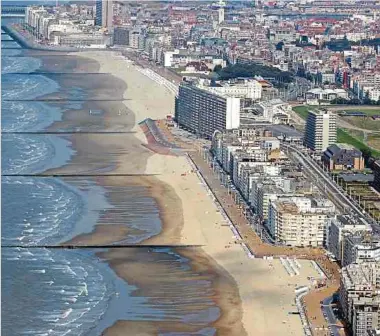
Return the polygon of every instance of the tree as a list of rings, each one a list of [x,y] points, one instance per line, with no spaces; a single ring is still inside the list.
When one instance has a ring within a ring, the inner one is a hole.
[[[221,71],[222,69],[222,65],[218,64],[214,67],[213,71],[217,73]]]
[[[220,79],[225,80],[241,77],[251,78],[255,76],[261,76],[265,78],[272,78],[279,79],[283,83],[289,83],[293,81],[293,75],[289,72],[284,72],[279,69],[274,67],[256,64],[243,65],[241,64],[237,64],[233,65],[230,65],[220,70],[218,73]]]

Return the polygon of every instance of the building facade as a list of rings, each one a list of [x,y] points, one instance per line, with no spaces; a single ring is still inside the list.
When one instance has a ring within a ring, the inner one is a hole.
[[[130,28],[128,27],[115,27],[114,29],[113,40],[113,44],[116,45],[122,45],[129,46],[130,42],[129,41]]]
[[[211,138],[216,130],[221,131],[238,128],[240,124],[240,99],[235,97],[231,97],[215,94],[201,88],[189,82],[184,81],[179,88],[179,92],[176,104],[176,110],[175,115],[179,126],[187,129],[203,137]]]
[[[341,283],[339,293],[340,301],[345,318],[351,327],[353,336],[367,336],[373,330],[380,329],[380,263],[376,262],[369,262],[371,263],[351,264],[342,268],[341,275]]]
[[[319,110],[314,111],[309,111],[305,129],[304,140],[305,145],[314,151],[318,152],[322,152],[326,150],[329,146],[335,143],[337,138],[336,119],[336,114],[325,111]]]
[[[360,170],[364,169],[364,159],[360,150],[356,149],[351,145],[338,143],[329,146],[324,152],[322,157],[322,161],[325,167],[330,171],[335,170]]]
[[[328,200],[319,201],[305,197],[282,198],[270,202],[268,214],[268,228],[270,233],[277,243],[290,246],[301,246],[299,247],[310,246],[315,247],[324,245],[326,228],[329,216],[335,211],[333,204]]]
[[[95,16],[95,25],[100,26],[101,26],[108,29],[109,30],[112,28],[113,24],[113,0],[98,0],[96,1]]]
[[[371,228],[369,224],[365,222],[352,217],[348,215],[339,215],[330,220],[327,233],[327,244],[326,244],[328,251],[332,253],[337,260],[342,263],[343,256],[344,252],[343,247],[343,242],[345,237],[361,232],[371,232]]]

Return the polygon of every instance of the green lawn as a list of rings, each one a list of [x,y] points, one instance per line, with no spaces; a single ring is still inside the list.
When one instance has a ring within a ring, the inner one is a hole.
[[[340,143],[345,143],[353,145],[356,148],[362,151],[367,150],[371,151],[371,155],[376,158],[380,157],[380,151],[373,150],[356,138],[355,138],[346,132],[342,129],[338,128],[337,131],[337,142]]]
[[[342,111],[348,111],[346,112],[355,111],[362,112],[366,114],[368,116],[376,115],[380,115],[380,110],[379,108],[369,109],[362,109],[359,107],[360,108],[349,109],[345,108],[347,109],[342,108]]]
[[[308,110],[313,109],[312,107],[308,106],[296,106],[298,107],[293,107],[293,110],[301,117],[306,120],[308,115]]]
[[[338,128],[337,131],[337,143],[345,143],[353,145],[356,148],[362,151],[366,149],[371,151],[373,157],[380,158],[380,151],[374,150],[369,147],[360,140],[364,139],[362,134],[357,137],[349,134],[344,129]],[[306,120],[308,115],[308,111],[316,107],[310,106],[297,106],[292,109],[301,117]],[[375,110],[362,110],[369,115],[380,114],[380,108]],[[354,129],[352,133],[356,133]],[[357,110],[360,111],[360,109]]]

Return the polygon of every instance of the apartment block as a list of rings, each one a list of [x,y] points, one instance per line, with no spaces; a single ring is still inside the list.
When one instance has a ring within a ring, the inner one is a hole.
[[[115,27],[113,37],[113,44],[116,45],[122,45],[129,46],[130,42],[129,41],[130,32],[131,28],[129,27]]]
[[[352,264],[342,268],[341,275],[341,283],[339,293],[343,314],[351,327],[353,336],[366,336],[374,330],[380,329],[380,263],[376,262],[368,262],[370,263]]]
[[[380,238],[372,235],[370,231],[364,232],[359,232],[353,235],[348,235],[344,237],[342,245],[342,265],[344,266],[348,265],[352,263],[361,263],[371,261],[380,261]]]
[[[314,151],[318,152],[322,152],[326,150],[332,144],[336,143],[337,136],[336,119],[336,115],[333,113],[321,110],[311,110],[308,114],[305,131],[304,140],[305,145]]]
[[[110,30],[112,28],[113,24],[113,0],[97,0],[96,3],[96,8],[95,23],[97,26],[101,26]]]
[[[270,202],[269,206],[267,226],[270,233],[277,243],[290,246],[310,246],[315,247],[324,245],[326,228],[328,222],[328,218],[331,217],[335,210],[335,208],[331,201],[324,199],[318,199],[303,197],[287,197],[285,198],[279,198]]]
[[[338,215],[330,220],[327,232],[327,241],[326,245],[329,252],[331,252],[338,261],[342,263],[343,255],[343,241],[345,237],[358,233],[363,232],[363,233],[372,231],[370,225],[366,222],[359,220],[354,217],[347,215]]]
[[[191,82],[183,81],[179,88],[178,100],[176,106],[177,109],[175,114],[177,121],[180,126],[193,132],[202,137],[211,138],[216,131],[221,131],[238,128],[240,124],[240,98],[226,96],[212,93],[199,87]]]

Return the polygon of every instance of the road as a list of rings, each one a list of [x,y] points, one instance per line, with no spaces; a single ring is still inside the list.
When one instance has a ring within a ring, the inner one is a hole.
[[[369,218],[357,204],[357,203],[350,199],[343,191],[331,178],[326,172],[321,169],[315,161],[298,148],[292,145],[286,144],[282,144],[283,148],[289,152],[292,152],[299,162],[303,165],[305,172],[311,178],[316,181],[317,185],[324,194],[330,198],[341,212],[346,213],[350,213],[358,219],[361,219],[371,224],[374,231],[379,233],[380,228],[373,219]]]
[[[322,301],[323,303],[321,308],[325,317],[329,324],[329,327],[334,336],[340,336],[340,332],[339,332],[342,327],[338,325],[338,321],[334,313],[333,309],[331,305],[333,300],[332,296],[326,298]]]

